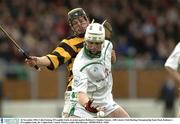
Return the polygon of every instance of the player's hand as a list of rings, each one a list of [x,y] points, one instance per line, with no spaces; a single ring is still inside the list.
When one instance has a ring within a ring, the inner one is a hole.
[[[94,113],[96,113],[100,111],[104,111],[104,108],[98,106],[96,107],[92,107],[93,99],[91,100],[89,100],[87,104],[86,102],[85,109],[88,111]]]
[[[29,59],[26,58],[25,61],[25,63],[32,67],[35,67],[33,66],[38,65],[38,57],[34,56],[29,56]]]
[[[98,112],[101,111],[105,111],[105,107],[101,107],[100,106],[96,107],[96,108]]]
[[[91,106],[93,101],[94,100],[89,100],[88,103],[85,104],[85,109],[90,112],[95,113],[96,113],[99,111],[95,108],[97,107],[93,107]]]

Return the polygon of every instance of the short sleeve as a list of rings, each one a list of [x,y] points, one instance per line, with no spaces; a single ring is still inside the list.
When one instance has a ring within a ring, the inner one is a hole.
[[[165,67],[169,67],[175,70],[178,70],[179,62],[180,57],[180,53],[178,52],[175,51],[177,50],[174,50],[171,55],[170,55],[165,63]]]

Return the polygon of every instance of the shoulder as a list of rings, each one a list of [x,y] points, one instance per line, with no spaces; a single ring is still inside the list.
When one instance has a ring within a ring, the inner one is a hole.
[[[109,40],[105,40],[104,44],[105,43],[107,45],[108,45],[112,46],[112,42]]]
[[[180,47],[180,42],[178,42],[176,46]]]
[[[73,39],[77,37],[76,35],[71,35],[65,38],[67,40]]]
[[[175,47],[173,51],[172,52],[171,56],[176,56],[174,55],[179,56],[180,56],[180,41]]]
[[[178,67],[180,60],[180,43],[178,43],[170,55],[167,59],[164,65],[166,67],[170,67],[176,70],[178,69]]]
[[[71,35],[64,39],[70,40],[68,39],[79,38],[84,38],[84,34],[85,36],[84,32],[83,34],[75,35]]]
[[[176,45],[175,50],[180,52],[180,42]]]
[[[83,48],[82,48],[77,55],[75,59],[73,64],[73,68],[78,70],[79,69],[83,66],[86,58],[84,56],[83,52]]]
[[[96,61],[93,59],[89,59],[84,53],[84,47],[83,50],[82,48],[76,57],[74,61],[73,68],[73,70],[78,70],[82,72],[85,70],[86,70],[87,66],[88,68],[91,67],[93,66],[91,65],[97,65],[98,63],[98,65],[102,63]]]
[[[79,60],[80,62],[81,58],[83,61],[85,58],[83,53],[84,49],[83,47],[78,53],[75,59],[75,60]]]
[[[113,47],[113,45],[111,41],[107,40],[105,40],[104,44],[104,48],[107,49],[112,49]]]
[[[64,43],[70,46],[74,46],[80,48],[84,47],[83,46],[84,41],[84,37],[72,36],[71,37],[63,39],[58,45],[59,47],[61,44],[65,44]]]

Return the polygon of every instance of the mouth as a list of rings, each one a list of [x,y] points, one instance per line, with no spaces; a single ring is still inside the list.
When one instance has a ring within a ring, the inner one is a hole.
[[[85,28],[82,27],[78,30],[81,32],[85,32]]]
[[[97,54],[99,52],[96,50],[91,50],[89,51],[93,54]]]

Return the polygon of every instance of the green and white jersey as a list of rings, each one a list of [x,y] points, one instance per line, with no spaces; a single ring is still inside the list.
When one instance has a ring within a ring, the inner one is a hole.
[[[180,41],[176,46],[171,54],[166,61],[165,66],[168,67],[172,68],[173,69],[179,71],[178,69],[180,64]]]
[[[103,44],[103,48],[101,52],[101,56],[98,58],[92,58],[88,56],[87,55],[84,50],[84,48],[79,52],[74,61],[73,68],[73,74],[74,78],[72,84],[72,88],[73,92],[79,92],[79,91],[87,93],[89,97],[94,99],[93,104],[95,106],[97,105],[107,107],[109,101],[110,104],[112,100],[113,103],[112,94],[112,87],[113,83],[111,69],[111,54],[113,46],[111,42],[107,40],[105,40],[105,41]]]

